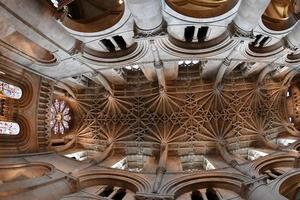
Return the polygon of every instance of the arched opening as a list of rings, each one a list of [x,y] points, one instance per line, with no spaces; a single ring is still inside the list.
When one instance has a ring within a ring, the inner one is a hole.
[[[296,75],[292,80],[289,88],[286,95],[287,103],[287,105],[288,123],[294,124],[293,125],[296,129],[300,130],[300,86],[299,75]]]
[[[193,192],[192,190],[191,199],[192,200],[203,200],[202,196],[200,192],[201,191],[194,190]]]
[[[0,134],[7,135],[18,135],[20,132],[20,128],[19,124],[14,122],[10,122],[0,121]]]
[[[46,64],[54,63],[56,60],[55,56],[49,51],[26,37],[22,34],[16,31],[5,37],[3,41],[16,50],[23,54],[30,59],[41,63]]]
[[[115,200],[121,200],[125,197],[126,193],[126,189],[122,188],[121,188],[119,189],[118,189],[116,194],[114,195],[112,199]]]
[[[70,128],[71,116],[69,107],[65,101],[59,101],[57,98],[52,105],[50,109],[50,126],[54,133],[55,134],[59,134],[57,133],[63,134]]]
[[[79,32],[96,32],[104,30],[111,27],[119,21],[123,15],[124,9],[124,5],[123,1],[114,0],[110,1],[100,0],[75,0],[70,3],[63,8],[68,15],[62,19],[62,22],[66,27]]]
[[[234,192],[229,190],[219,188],[207,187],[208,188],[196,189],[190,192],[185,193],[179,196],[176,200],[213,200],[230,199],[234,199],[238,197],[238,196],[239,195]]]
[[[223,14],[227,12],[233,8],[236,4],[239,1],[235,0],[166,0],[167,5],[169,6],[175,11],[186,16],[197,18],[206,18],[215,17]]]
[[[100,194],[99,192],[98,196],[108,198],[106,199],[119,200],[128,199],[132,198],[134,194],[133,192],[122,187],[118,187],[109,185],[110,186],[105,186],[101,188],[101,185],[100,188]],[[126,199],[125,197],[126,195]]]
[[[206,191],[206,195],[208,200],[219,200],[219,196],[218,198],[216,191],[212,188],[207,188]]]
[[[104,197],[108,197],[114,190],[112,186],[106,186],[103,191],[99,193],[99,196]]]
[[[185,200],[194,198],[197,199],[212,199],[210,200],[218,199],[216,200],[225,199],[243,199],[240,193],[241,189],[241,185],[239,183],[247,180],[244,176],[236,175],[238,174],[228,176],[220,175],[222,174],[217,175],[219,172],[215,172],[214,176],[213,174],[205,175],[193,174],[183,179],[178,180],[173,182],[166,187],[162,189],[166,194],[174,194],[175,200]]]
[[[9,84],[0,80],[0,94],[4,95],[6,97],[16,99],[20,99],[22,96],[22,92],[21,88],[18,87],[11,84]]]
[[[88,197],[92,197],[96,199],[118,200],[132,200],[136,199],[135,196],[135,192],[123,186],[122,187],[113,185],[113,184],[106,185],[98,184],[100,185],[96,185],[85,188],[80,191],[76,193],[74,193],[69,196],[64,197],[63,199],[66,199],[71,198],[72,200],[72,196],[76,196],[76,198],[85,199]]]
[[[271,1],[264,13],[262,17],[262,21],[265,26],[270,29],[275,31],[279,31],[287,29],[293,26],[297,21],[294,15],[295,15],[297,11],[296,8],[296,0],[271,0]]]
[[[16,102],[13,100],[19,100],[22,96],[22,89],[18,87],[0,80],[0,135],[18,135],[20,132],[20,127],[18,123],[14,122],[16,110]]]
[[[13,164],[7,165],[0,165],[0,183],[1,181],[4,183],[18,181],[40,177],[51,171],[51,168],[48,166],[40,164],[32,164],[28,163],[30,164],[17,164],[11,165]]]
[[[268,183],[274,180],[278,177],[282,175],[282,174],[285,172],[278,168],[271,168],[263,172],[264,175],[267,175],[267,183]]]
[[[282,181],[279,187],[279,193],[284,196],[288,199],[293,200],[298,200],[300,196],[300,192],[299,181],[300,176],[299,172],[295,172],[295,173],[287,178],[285,178],[283,182]]]

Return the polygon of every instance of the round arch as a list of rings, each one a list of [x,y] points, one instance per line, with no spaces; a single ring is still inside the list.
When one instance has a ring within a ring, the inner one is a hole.
[[[105,170],[90,170],[90,171],[79,174],[79,180],[80,188],[84,188],[96,185],[112,185],[127,188],[134,192],[147,192],[151,191],[151,186],[149,182],[144,178],[136,174],[128,172],[123,171]]]
[[[235,192],[239,194],[241,190],[242,184],[242,182],[250,181],[249,177],[244,176],[244,175],[233,173],[227,172],[229,173],[219,172],[211,172],[213,173],[199,174],[191,174],[171,181],[167,183],[161,188],[159,192],[162,194],[174,195],[175,198],[182,194],[192,190],[193,189],[201,189],[207,187],[216,187],[230,190]]]

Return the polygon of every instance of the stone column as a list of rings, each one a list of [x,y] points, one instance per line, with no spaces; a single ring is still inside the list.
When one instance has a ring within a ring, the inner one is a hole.
[[[241,61],[231,61],[230,65],[228,66],[225,72],[224,76],[229,75],[240,63],[241,65]]]
[[[90,162],[75,170],[74,170],[72,174],[77,174],[81,171],[89,168],[90,167],[97,165],[106,159],[110,154],[113,149],[113,147],[114,143],[112,141],[107,148],[102,152],[100,152],[96,153],[92,159],[91,158]]]
[[[92,159],[91,164],[92,162],[95,166],[96,165],[100,163],[106,159],[110,154],[113,148],[113,144],[115,143],[111,142],[107,148],[102,152],[100,152],[96,154],[95,155]]]
[[[127,0],[126,2],[128,7],[132,14],[137,27],[142,32],[152,32],[160,28],[161,25],[163,20],[161,10],[161,1],[159,0]]]
[[[154,60],[154,65],[156,72],[158,81],[161,87],[162,87],[165,92],[166,90],[166,83],[165,79],[164,70],[163,64],[160,58],[158,50],[155,44],[154,45],[154,41],[150,41],[151,43],[151,49]]]
[[[257,80],[257,87],[261,86],[261,83],[262,85],[264,79],[273,69],[272,64],[270,64],[261,71]]]
[[[299,137],[300,135],[300,131],[296,129],[294,125],[292,123],[288,123],[284,122],[283,125],[286,131],[292,135],[293,136]]]
[[[240,47],[240,46],[243,42],[242,40],[240,43],[233,48],[224,60],[219,68],[217,76],[215,81],[214,88],[217,89],[221,83],[226,73],[227,69],[233,70],[235,65],[236,66],[239,61],[232,61],[232,59],[237,52]]]
[[[298,23],[293,29],[284,39],[286,47],[294,51],[298,48],[300,47],[300,24],[298,21]]]
[[[247,35],[256,27],[259,22],[262,15],[269,4],[271,0],[243,0],[236,16],[234,20],[234,25],[243,33]]]
[[[104,76],[100,73],[95,74],[89,73],[84,75],[88,76],[87,77],[98,84],[102,85],[112,96],[113,94],[113,90],[110,85],[109,83]]]
[[[250,177],[255,176],[251,174],[247,168],[248,167],[244,167],[240,166],[239,162],[246,162],[246,160],[242,160],[242,159],[237,160],[233,155],[229,153],[225,145],[220,143],[217,143],[217,149],[221,156],[225,161],[228,164],[232,167],[239,171],[245,175],[250,176]]]
[[[261,70],[265,67],[266,67],[267,64],[265,63],[260,63],[258,62],[253,64],[251,63],[247,63],[244,65],[243,72],[243,76],[245,77],[249,76],[253,73],[257,72]]]
[[[126,194],[123,198],[123,200],[133,200],[138,198],[135,198],[135,193],[131,192],[127,190],[126,193]]]
[[[74,137],[64,145],[60,146],[54,146],[50,147],[50,149],[55,151],[58,152],[62,152],[67,150],[73,146],[75,144],[76,140],[76,136],[72,136]],[[67,138],[62,139],[65,141],[66,139]]]
[[[61,81],[57,81],[56,83],[56,87],[57,86],[67,91],[70,96],[74,99],[76,99],[76,96],[71,87],[70,87],[66,84]],[[56,92],[55,90],[54,93]]]
[[[295,168],[299,168],[300,166],[300,157],[299,156],[295,158],[294,168],[295,166]],[[0,184],[1,184],[1,183],[0,182]]]
[[[284,67],[278,66],[271,74],[271,75],[273,79],[280,79],[282,78],[292,70],[294,69],[293,67],[289,67],[285,66]]]
[[[289,87],[292,80],[298,72],[298,70],[296,69],[291,70],[289,73],[286,74],[283,81],[282,80],[282,85],[288,87]]]
[[[268,149],[279,150],[281,149],[281,146],[270,141],[264,136],[261,134],[259,134],[257,135],[258,141],[261,141],[265,147],[270,148]]]
[[[165,174],[166,170],[166,165],[168,154],[168,144],[161,144],[161,149],[159,162],[158,166],[156,170],[156,176],[153,188],[153,192],[156,193],[157,193],[162,181],[163,175]]]
[[[152,81],[154,81],[156,79],[156,75],[155,66],[154,68],[153,63],[148,63],[140,65],[139,65],[141,69],[143,72],[143,73],[147,79],[147,80]]]
[[[221,83],[227,68],[229,67],[231,63],[230,60],[229,61],[226,57],[219,68],[216,78],[214,86],[215,89],[219,89],[218,88]]]
[[[203,199],[204,200],[208,200],[208,199],[206,195],[206,191],[204,190],[200,190],[201,195]]]
[[[114,188],[113,192],[106,198],[111,199],[112,199],[117,193],[119,189],[120,188]]]

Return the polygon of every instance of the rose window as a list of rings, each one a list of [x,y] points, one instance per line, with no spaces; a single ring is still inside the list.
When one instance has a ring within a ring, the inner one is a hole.
[[[66,103],[65,101],[60,101],[56,99],[54,103],[52,105],[50,109],[50,126],[53,131],[55,134],[59,133],[64,134],[65,131],[69,129],[69,125],[71,120],[70,112],[70,108],[69,107]]]

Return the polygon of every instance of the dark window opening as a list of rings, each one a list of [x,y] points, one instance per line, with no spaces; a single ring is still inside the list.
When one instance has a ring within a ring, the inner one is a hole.
[[[298,200],[300,200],[300,189],[299,187],[296,191],[295,196],[293,199]]]
[[[52,143],[52,146],[60,146],[65,145],[65,142],[55,142],[57,143]]]
[[[192,42],[195,30],[195,26],[187,26],[185,29],[184,33],[185,41],[188,42]]]
[[[263,35],[259,34],[260,35],[256,35],[256,40],[255,38],[254,42],[251,43],[252,46],[257,47],[265,47],[271,40],[271,38],[267,36],[268,37],[263,37]]]
[[[255,46],[257,43],[258,45],[258,43],[263,36],[260,34],[255,36],[257,37],[256,38],[252,44],[253,45]]]
[[[207,37],[207,32],[208,34],[209,27],[205,26],[202,27],[198,29],[197,37],[199,42],[204,42]]]
[[[271,169],[270,171],[275,175],[277,176],[281,176],[283,174],[275,169]]]
[[[68,4],[68,16],[73,19],[76,20],[82,19],[81,18],[82,12],[80,2],[76,0]]]
[[[101,41],[104,46],[105,46],[107,50],[111,52],[115,52],[115,46],[114,45],[110,40],[106,39],[102,39]]]
[[[115,200],[121,200],[125,197],[126,193],[126,190],[122,188],[123,189],[119,189],[112,199]]]
[[[3,116],[4,116],[5,102],[4,98],[3,100],[2,98],[0,101],[0,115]]]
[[[192,190],[191,199],[192,200],[203,200],[202,196],[200,192],[201,191],[195,191],[197,190],[193,191]]]
[[[106,197],[107,197],[114,191],[112,186],[109,186],[105,187],[105,188],[99,195],[99,196]]]
[[[260,41],[259,46],[259,47],[263,47],[270,41],[270,37],[265,37]]]
[[[267,181],[268,182],[275,180],[277,177],[278,176],[274,174],[269,170],[265,171],[264,174],[268,176]]]
[[[115,36],[112,37],[119,47],[119,48],[123,50],[127,48],[127,45],[125,41],[122,36],[117,36],[119,35]]]
[[[215,190],[211,188],[207,188],[206,193],[207,199],[210,200],[219,200],[218,196],[217,195]]]

